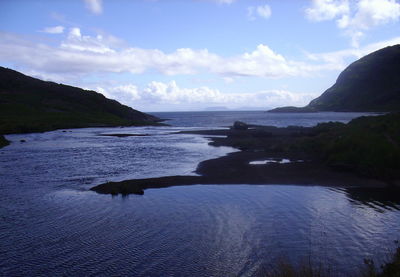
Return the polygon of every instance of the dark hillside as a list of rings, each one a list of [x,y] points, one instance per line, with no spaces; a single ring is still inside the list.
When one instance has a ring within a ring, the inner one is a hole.
[[[347,112],[383,112],[400,111],[400,45],[396,45],[381,49],[366,56],[356,61],[347,67],[339,76],[335,84],[324,92],[321,96],[313,100],[306,106],[301,108],[289,107],[277,108],[269,112],[313,112],[324,111]]]
[[[43,131],[51,130],[61,128],[89,127],[96,126],[144,125],[155,124],[160,120],[156,117],[137,111],[114,100],[108,99],[101,94],[94,91],[89,91],[66,85],[43,81],[6,68],[0,67],[0,134]]]

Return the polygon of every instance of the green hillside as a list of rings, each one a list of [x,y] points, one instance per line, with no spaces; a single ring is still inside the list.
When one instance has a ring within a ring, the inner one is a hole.
[[[366,56],[356,61],[347,67],[339,76],[335,84],[324,92],[321,96],[313,100],[306,106],[301,108],[293,107],[285,107],[272,110],[269,112],[312,112],[325,111],[348,112],[381,112],[400,111],[400,45],[396,45],[381,49]]]
[[[400,182],[400,113],[390,113],[379,116],[368,116],[360,117],[352,120],[347,124],[337,123],[321,123],[313,128],[316,132],[316,136],[304,140],[296,146],[302,145],[308,152],[314,152],[330,165],[338,168],[357,172],[362,175],[384,179],[390,182]]]
[[[150,125],[156,124],[160,120],[153,116],[137,111],[114,100],[108,99],[101,94],[94,91],[89,91],[66,85],[43,81],[35,78],[30,77],[16,71],[2,67],[0,67],[0,134],[21,133],[44,131],[52,130],[62,128],[71,128],[105,126],[117,126]]]

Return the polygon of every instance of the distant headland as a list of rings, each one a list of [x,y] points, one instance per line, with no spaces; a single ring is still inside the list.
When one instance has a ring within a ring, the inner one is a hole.
[[[326,111],[339,112],[385,112],[400,111],[400,45],[396,45],[381,49],[361,58],[350,65],[339,75],[335,84],[324,92],[321,96],[313,100],[306,107],[282,107],[271,110],[268,112],[281,113],[301,113]]]
[[[31,77],[25,75],[21,73],[4,67],[0,67],[0,134],[40,132],[64,128],[98,127],[121,126],[132,126],[155,125],[160,124],[160,119],[154,116],[135,110],[116,101],[107,98],[101,94],[94,91],[86,90],[76,87],[44,81]]]

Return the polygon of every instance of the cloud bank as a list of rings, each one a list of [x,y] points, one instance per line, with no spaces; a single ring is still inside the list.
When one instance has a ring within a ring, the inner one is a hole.
[[[0,32],[0,61],[11,64],[18,68],[26,68],[32,71],[39,72],[43,74],[80,76],[98,73],[115,73],[128,72],[134,74],[142,74],[150,72],[157,72],[166,76],[199,74],[204,73],[217,75],[222,79],[231,82],[237,77],[281,78],[311,76],[323,71],[340,71],[348,65],[348,61],[354,60],[383,47],[400,43],[399,37],[358,48],[347,49],[330,53],[307,53],[302,61],[291,60],[276,52],[266,45],[260,44],[252,51],[228,57],[224,57],[204,49],[179,48],[169,54],[157,49],[146,49],[134,47],[121,47],[120,40],[112,36],[97,35],[93,36],[83,35],[79,28],[71,28],[59,45],[50,45],[47,41],[41,42],[34,42],[18,35]]]
[[[70,28],[58,45],[51,44],[46,40],[35,42],[19,35],[7,33],[0,33],[0,62],[11,65],[29,75],[58,82],[71,83],[82,86],[78,81],[87,76],[92,77],[106,76],[97,74],[120,73],[126,72],[134,74],[159,73],[168,76],[198,74],[204,73],[218,76],[227,83],[234,81],[238,77],[287,78],[293,77],[313,76],[317,73],[331,70],[338,71],[344,69],[348,63],[383,47],[400,43],[400,37],[372,44],[363,47],[344,49],[339,51],[324,53],[305,53],[303,61],[291,60],[276,52],[267,45],[260,44],[254,50],[240,54],[226,57],[211,52],[206,49],[181,48],[169,53],[156,49],[147,49],[123,46],[118,38],[108,35],[101,35],[91,36],[83,34],[79,28]],[[305,105],[313,98],[322,92],[320,91],[314,94],[279,90],[260,91],[252,93],[230,93],[204,86],[193,88],[183,88],[174,81],[166,82],[153,81],[142,87],[130,83],[118,86],[104,85],[94,85],[87,88],[94,89],[131,106],[145,110],[156,110],[173,105],[177,108],[198,109],[202,107],[216,106],[226,106],[230,108],[239,108],[244,105],[249,106],[274,107],[284,105]]]
[[[351,38],[351,45],[354,47],[359,47],[360,40],[368,30],[376,26],[398,21],[400,17],[400,4],[395,0],[359,0],[355,1],[345,0],[313,0],[311,6],[305,10],[306,16],[309,20],[319,22],[317,21],[335,20],[337,25],[340,29],[344,30],[344,34]]]
[[[295,93],[284,90],[275,90],[261,91],[253,93],[237,93],[231,94],[222,92],[205,86],[196,88],[181,88],[174,80],[166,83],[153,81],[147,84],[145,87],[141,88],[133,84],[112,87],[102,86],[92,87],[96,90],[111,98],[116,99],[121,102],[143,110],[156,110],[160,107],[175,105],[184,109],[188,107],[205,108],[212,106],[222,106],[234,109],[240,108],[246,105],[249,107],[260,107],[260,108],[281,106],[282,105],[305,105],[317,95],[306,93]]]
[[[70,28],[68,33],[58,46],[51,45],[44,42],[36,43],[14,34],[6,33],[0,33],[0,61],[11,63],[18,67],[55,74],[88,74],[102,72],[129,72],[133,74],[142,74],[150,71],[154,71],[168,76],[204,73],[211,73],[228,79],[243,76],[273,78],[281,78],[295,76],[304,76],[313,72],[323,70],[338,70],[343,66],[336,63],[317,64],[291,60],[276,52],[266,45],[260,44],[252,51],[228,57],[223,57],[206,49],[179,48],[169,54],[157,49],[147,49],[132,47],[121,48],[118,39],[111,36],[92,36],[82,35],[80,28]]]

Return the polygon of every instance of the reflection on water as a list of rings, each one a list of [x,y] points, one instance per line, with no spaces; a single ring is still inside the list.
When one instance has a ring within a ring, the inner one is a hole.
[[[295,186],[203,185],[147,190],[143,196],[114,197],[93,193],[87,189],[101,182],[179,174],[191,174],[199,161],[226,154],[233,149],[209,147],[206,139],[199,136],[170,134],[186,128],[178,127],[145,127],[120,129],[106,128],[81,129],[70,132],[57,131],[37,134],[24,134],[7,136],[13,143],[0,151],[0,276],[99,276],[253,276],[262,265],[273,263],[282,256],[295,263],[307,258],[326,263],[335,270],[335,276],[350,275],[359,268],[365,258],[379,259],[386,256],[400,232],[400,204],[394,193],[387,194],[380,190],[339,189]],[[106,133],[150,134],[150,136],[117,137],[97,136]],[[280,115],[281,125],[296,125],[296,116]],[[201,121],[188,126],[201,126]],[[277,115],[270,120],[279,120]],[[186,117],[181,120],[190,123]],[[267,116],[260,112],[259,117]],[[324,119],[331,118],[323,114]]]
[[[249,164],[252,165],[262,165],[270,163],[274,163],[283,164],[297,162],[303,162],[302,160],[298,160],[280,159],[267,159],[265,160],[250,161]]]
[[[378,211],[382,211],[394,209],[399,211],[400,203],[400,189],[396,188],[386,189],[388,188],[348,188],[344,189],[350,201],[357,205],[362,205],[370,207],[375,209]]]
[[[142,276],[178,275],[185,276],[251,276],[263,266],[272,264],[282,257],[295,264],[310,258],[316,263],[322,262],[334,269],[334,276],[352,275],[362,265],[364,258],[373,258],[379,262],[381,257],[385,257],[393,246],[393,240],[399,239],[400,223],[400,205],[392,202],[389,206],[379,200],[374,200],[374,206],[349,198],[347,191],[320,187],[244,185],[199,185],[147,190],[144,196],[113,197],[74,190],[36,191],[19,192],[17,188],[3,190],[1,209],[2,221],[0,225],[1,257],[0,266],[2,275],[10,276],[33,275],[119,275]]]

